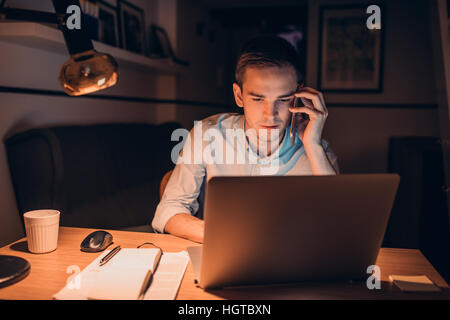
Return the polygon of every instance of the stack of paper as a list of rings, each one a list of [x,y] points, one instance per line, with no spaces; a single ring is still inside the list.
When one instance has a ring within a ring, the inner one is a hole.
[[[53,297],[60,300],[86,299],[131,300],[137,299],[148,271],[153,268],[157,254],[159,253],[159,249],[140,248],[132,249],[122,249],[107,263],[103,266],[99,267],[99,261],[110,251],[108,250],[98,257],[80,273],[76,276],[69,277],[68,281],[65,287]],[[188,257],[187,252],[183,251],[178,253],[164,253],[161,257],[158,267],[154,275],[152,283],[143,300],[171,300],[175,298],[186,268],[188,261]]]
[[[392,282],[398,287],[399,287],[401,291],[408,292],[438,292],[442,290],[437,286],[425,275],[413,276],[390,275],[389,277]]]

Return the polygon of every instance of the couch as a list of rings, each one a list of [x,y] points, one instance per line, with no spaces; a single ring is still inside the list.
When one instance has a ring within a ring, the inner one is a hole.
[[[10,137],[5,142],[12,180],[20,215],[29,210],[45,208],[53,208],[61,211],[60,225],[65,226],[152,232],[151,223],[159,198],[159,189],[162,176],[174,167],[171,157],[171,150],[179,141],[170,141],[173,130],[180,128],[180,124],[171,122],[159,125],[141,123],[129,124],[104,124],[84,126],[68,126],[34,129]]]

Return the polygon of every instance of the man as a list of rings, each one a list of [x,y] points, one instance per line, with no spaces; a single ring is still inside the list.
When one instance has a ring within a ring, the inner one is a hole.
[[[233,86],[236,104],[244,110],[244,115],[228,113],[211,116],[195,124],[180,154],[180,158],[167,185],[161,201],[156,210],[152,225],[157,232],[165,232],[197,242],[203,243],[204,221],[195,216],[199,207],[198,198],[204,180],[219,175],[256,175],[265,174],[288,175],[328,175],[338,173],[337,159],[326,142],[321,138],[323,129],[328,113],[322,94],[314,89],[301,86],[301,73],[298,62],[299,58],[294,48],[286,40],[273,36],[263,36],[249,41],[244,47],[239,57],[235,73],[236,81]],[[206,132],[213,132],[216,147],[212,159],[205,156],[205,140]],[[226,159],[235,161],[223,163],[222,147],[226,154]],[[294,132],[290,134],[292,114],[294,114]],[[192,143],[192,139],[196,139],[203,134],[198,143]],[[293,107],[295,98],[302,102]],[[234,132],[243,132],[243,134],[229,134]]]

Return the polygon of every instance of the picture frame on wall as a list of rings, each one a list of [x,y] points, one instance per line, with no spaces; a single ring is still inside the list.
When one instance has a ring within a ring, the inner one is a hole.
[[[102,0],[97,0],[98,10],[99,32],[98,40],[104,43],[113,46],[118,47],[120,46],[119,25],[118,11],[117,8],[106,2]]]
[[[155,25],[151,25],[150,32],[149,46],[149,50],[148,55],[152,58],[173,58],[174,54],[169,38],[165,30],[160,27]]]
[[[121,43],[121,47],[127,50],[137,53],[142,54],[146,54],[146,49],[145,16],[144,11],[140,8],[124,0],[118,0],[118,8],[120,25]]]
[[[320,8],[319,49],[319,73],[318,86],[320,91],[337,92],[382,92],[383,78],[384,25],[384,20],[381,21],[381,29],[368,29],[366,22],[369,16],[366,12],[366,6],[326,6]],[[381,16],[385,15],[384,9]]]

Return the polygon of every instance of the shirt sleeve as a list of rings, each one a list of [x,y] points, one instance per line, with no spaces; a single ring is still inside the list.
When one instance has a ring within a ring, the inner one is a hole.
[[[168,220],[176,214],[183,213],[194,215],[197,211],[199,207],[198,198],[205,174],[205,165],[201,162],[196,164],[193,157],[187,157],[192,154],[187,149],[194,151],[195,143],[191,143],[192,139],[188,138],[183,148],[177,163],[167,184],[163,195],[156,209],[152,224],[153,229],[157,232],[163,233]],[[189,135],[192,138],[192,129]]]
[[[334,152],[331,148],[329,143],[326,140],[322,139],[322,145],[329,161],[330,161],[330,163],[335,170],[338,175],[340,172],[340,170],[338,164],[337,157]]]

